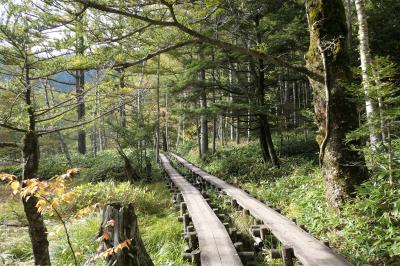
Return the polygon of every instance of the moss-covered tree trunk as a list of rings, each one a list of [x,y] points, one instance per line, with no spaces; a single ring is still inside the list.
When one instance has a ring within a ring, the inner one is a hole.
[[[350,149],[350,145],[344,142],[347,133],[357,128],[357,120],[356,104],[352,102],[346,86],[351,79],[351,74],[349,66],[349,60],[346,47],[347,31],[345,11],[341,0],[306,0],[306,4],[310,36],[310,44],[306,59],[308,69],[324,77],[323,82],[310,79],[314,95],[316,118],[319,130],[317,136],[317,140],[320,146],[320,162],[325,182],[327,200],[331,206],[338,207],[349,198],[355,187],[367,178],[367,173],[362,157],[356,152]]]

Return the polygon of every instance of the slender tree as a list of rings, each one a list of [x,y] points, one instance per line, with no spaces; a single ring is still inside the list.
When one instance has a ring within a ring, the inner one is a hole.
[[[372,61],[371,58],[371,52],[369,46],[369,42],[368,25],[365,11],[364,2],[363,0],[354,0],[356,8],[358,24],[358,36],[360,44],[359,47],[361,65],[363,84],[364,93],[365,97],[365,106],[368,124],[371,149],[375,151],[378,145],[381,140],[381,134],[379,134],[379,127],[376,127],[377,122],[373,121],[379,118],[379,111],[377,101],[373,99],[370,95],[371,80],[374,78],[370,76],[371,71],[367,71],[371,66]]]

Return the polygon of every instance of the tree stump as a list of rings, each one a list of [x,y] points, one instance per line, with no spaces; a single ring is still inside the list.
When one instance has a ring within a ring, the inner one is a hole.
[[[102,246],[99,251],[102,252],[107,252],[107,265],[118,266],[153,266],[153,263],[145,248],[138,229],[137,219],[134,210],[133,204],[112,203],[105,206],[103,210],[103,217],[99,235],[102,240]]]

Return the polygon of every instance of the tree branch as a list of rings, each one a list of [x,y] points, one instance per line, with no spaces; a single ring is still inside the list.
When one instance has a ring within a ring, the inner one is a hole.
[[[129,101],[127,102],[125,101],[120,104],[112,108],[106,112],[95,117],[89,120],[81,122],[81,123],[73,125],[60,128],[51,129],[43,130],[39,130],[37,135],[40,136],[41,136],[57,132],[75,128],[86,125],[116,110],[122,106],[128,103],[129,103]],[[130,101],[134,101],[136,99],[134,99]]]
[[[284,67],[292,70],[296,72],[304,74],[313,79],[321,83],[324,83],[324,78],[320,75],[307,69],[306,67],[293,65],[277,57],[271,56],[259,51],[234,45],[230,43],[209,37],[191,29],[180,23],[177,19],[174,12],[172,4],[169,4],[167,1],[161,0],[161,3],[165,5],[169,9],[171,17],[174,21],[164,21],[156,20],[126,11],[95,2],[91,0],[72,0],[81,3],[88,7],[90,7],[102,11],[121,15],[137,19],[156,25],[174,27],[194,37],[203,42],[214,45],[219,48],[236,52],[253,57],[254,58],[261,59],[272,64]]]
[[[136,61],[132,62],[128,62],[114,65],[114,68],[118,70],[119,69],[127,68],[144,62],[156,56],[184,46],[198,42],[197,40],[188,40],[190,41],[186,41],[178,43],[174,45],[168,46],[164,48],[160,49],[155,52],[151,53],[144,57]]]
[[[0,127],[1,127],[12,130],[25,133],[27,132],[27,130],[16,127],[2,122],[0,122]]]

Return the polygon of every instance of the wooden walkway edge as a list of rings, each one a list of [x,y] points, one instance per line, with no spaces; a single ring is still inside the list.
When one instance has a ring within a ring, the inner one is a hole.
[[[303,265],[316,266],[347,266],[352,264],[343,257],[337,254],[330,248],[320,241],[302,229],[295,223],[242,190],[204,171],[190,163],[176,154],[170,153],[174,158],[185,167],[213,185],[219,188],[231,198],[235,200],[242,208],[248,210],[253,217],[262,221],[275,237],[286,246],[293,248],[294,255]]]
[[[239,266],[243,265],[237,252],[223,224],[218,218],[200,192],[173,168],[167,158],[162,154],[160,154],[160,160],[164,169],[168,175],[181,192],[195,228],[198,237],[200,252],[201,266],[217,266],[221,265],[226,266]]]

